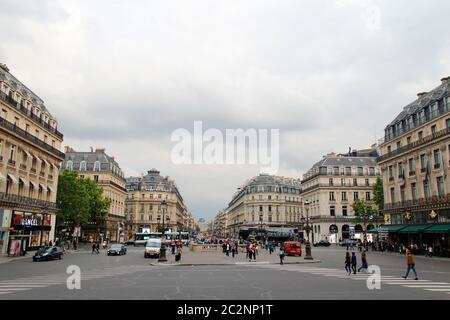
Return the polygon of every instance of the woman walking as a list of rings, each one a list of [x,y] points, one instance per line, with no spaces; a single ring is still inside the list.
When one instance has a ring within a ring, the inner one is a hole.
[[[347,250],[345,257],[345,269],[348,273],[349,276],[351,272],[351,266],[350,268],[351,263],[351,259],[350,254]]]
[[[415,266],[415,260],[410,250],[407,250],[406,254],[407,260],[407,268],[406,275],[402,277],[407,280],[410,270],[414,270],[413,271],[415,275],[415,280],[418,280],[417,271],[416,273]]]
[[[362,252],[361,257],[362,264],[360,268],[359,267],[358,272],[362,271],[361,270],[361,269],[365,269],[366,274],[367,273],[368,265],[367,261],[366,252],[364,252],[366,251]]]
[[[356,274],[357,262],[357,260],[355,252],[352,252],[351,261],[351,268],[353,272],[353,274]]]

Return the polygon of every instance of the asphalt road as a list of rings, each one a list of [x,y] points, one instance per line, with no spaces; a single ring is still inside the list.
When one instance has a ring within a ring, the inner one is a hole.
[[[369,265],[378,265],[381,271],[381,289],[369,290],[367,286],[367,275],[362,273],[348,276],[343,269],[344,249],[335,247],[327,248],[313,248],[313,256],[322,262],[309,264],[287,264],[280,266],[276,255],[269,256],[263,249],[255,262],[249,262],[242,253],[233,259],[222,254],[198,254],[185,251],[182,261],[184,265],[176,265],[172,255],[168,253],[169,265],[153,264],[155,260],[143,258],[143,247],[138,248],[130,247],[127,255],[118,257],[108,257],[103,250],[99,255],[92,255],[88,250],[68,254],[61,260],[34,263],[29,259],[0,264],[0,299],[12,300],[29,299],[184,299],[250,300],[293,299],[309,300],[358,299],[403,299],[407,300],[422,299],[450,299],[450,260],[416,257],[416,264],[420,279],[416,282],[411,275],[407,281],[401,278],[405,271],[405,257],[392,254],[367,253]],[[81,273],[81,289],[69,290],[66,283],[69,276],[67,268],[73,265],[79,266]],[[304,258],[290,257],[285,262],[304,262]]]

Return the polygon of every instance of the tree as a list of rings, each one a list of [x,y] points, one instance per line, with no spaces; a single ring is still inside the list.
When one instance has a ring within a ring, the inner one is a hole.
[[[74,226],[78,227],[89,221],[89,199],[87,195],[86,189],[78,175],[78,172],[66,170],[59,175],[57,197],[57,205],[59,210],[58,217],[64,221],[70,220],[74,221]]]
[[[59,210],[58,217],[64,221],[69,220],[74,221],[74,226],[78,227],[82,226],[91,221],[102,221],[106,216],[111,203],[111,199],[106,199],[103,195],[103,189],[90,179],[81,179],[76,171],[65,170],[60,174],[58,182],[57,203]]]
[[[352,207],[355,213],[354,223],[357,224],[363,224],[363,227],[364,239],[366,239],[367,226],[373,219],[376,212],[373,207],[369,204],[367,204],[363,201],[358,199],[353,202]]]
[[[382,179],[379,177],[378,177],[375,184],[373,188],[374,200],[374,201],[377,205],[379,210],[383,210],[384,206],[384,200],[383,183]]]
[[[109,208],[111,204],[111,200],[103,196],[103,189],[96,184],[92,179],[86,179],[82,181],[85,189],[88,196],[89,215],[89,221],[100,221],[104,220],[107,215]]]

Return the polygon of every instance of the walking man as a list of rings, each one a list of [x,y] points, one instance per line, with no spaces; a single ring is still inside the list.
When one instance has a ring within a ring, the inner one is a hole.
[[[365,269],[366,274],[367,273],[368,265],[366,256],[366,252],[364,252],[366,251],[362,252],[361,257],[362,264],[361,266],[358,270],[359,273],[362,270],[360,269]]]
[[[285,256],[284,250],[281,246],[280,248],[280,253],[279,251],[280,261],[280,265],[283,265],[283,261]]]
[[[96,248],[96,243],[93,243],[92,248],[92,253],[90,254],[94,254],[96,250],[97,246]]]
[[[407,279],[410,271],[411,270],[414,272],[415,276],[415,280],[418,280],[417,271],[416,273],[415,266],[415,259],[410,250],[408,249],[406,253],[407,261],[407,268],[406,275],[402,277],[405,279]]]
[[[352,252],[351,261],[351,267],[354,275],[355,273],[356,275],[357,261],[357,260],[355,252]]]

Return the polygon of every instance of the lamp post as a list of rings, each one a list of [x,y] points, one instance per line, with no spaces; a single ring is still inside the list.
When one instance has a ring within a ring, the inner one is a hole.
[[[166,227],[165,222],[165,209],[167,204],[165,200],[164,199],[161,203],[162,212],[163,216],[162,227],[162,231],[161,244],[160,253],[159,257],[158,262],[167,262],[166,254],[165,231]],[[160,219],[159,215],[158,218],[158,224],[159,226]],[[167,221],[169,224],[170,219],[166,219],[169,221]]]
[[[262,236],[263,232],[262,233],[263,219],[263,214],[260,214],[259,217],[259,232],[260,240],[262,240]]]
[[[309,206],[310,204],[308,200],[305,200],[304,204],[306,212],[306,227],[304,227],[305,232],[306,230],[307,236],[307,240],[305,246],[306,251],[305,260],[313,260],[313,258],[311,254],[311,248],[310,239],[309,235],[312,228],[309,224]]]

